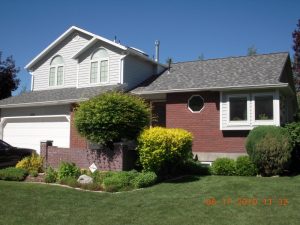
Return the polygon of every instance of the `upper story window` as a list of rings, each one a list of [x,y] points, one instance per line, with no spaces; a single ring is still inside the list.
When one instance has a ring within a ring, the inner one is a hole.
[[[99,49],[97,49],[93,54],[91,58],[90,77],[90,83],[107,83],[108,81],[108,66],[109,56],[106,49],[101,48]]]
[[[64,62],[63,59],[61,56],[55,56],[52,60],[50,64],[49,81],[49,86],[58,86],[63,85]]]

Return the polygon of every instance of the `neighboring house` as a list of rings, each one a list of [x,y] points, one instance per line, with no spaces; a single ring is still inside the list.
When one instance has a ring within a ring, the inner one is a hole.
[[[40,152],[40,140],[53,140],[54,145],[67,148],[71,147],[86,147],[86,143],[84,139],[78,136],[73,124],[73,110],[74,104],[88,99],[99,94],[109,90],[128,90],[136,86],[143,81],[154,74],[160,73],[167,68],[151,59],[143,52],[135,48],[127,47],[73,26],[52,43],[29,63],[25,68],[29,71],[32,76],[32,92],[8,98],[0,101],[1,118],[0,129],[0,138],[9,143],[15,146],[33,148]]]
[[[280,125],[293,120],[293,116],[297,105],[292,77],[290,59],[288,53],[277,53],[271,54],[177,63],[172,64],[169,68],[155,60],[150,59],[145,53],[137,49],[124,46],[76,27],[71,27],[25,67],[32,74],[32,92],[9,98],[0,101],[1,118],[0,127],[0,138],[15,146],[34,148],[40,151],[40,140],[52,140],[54,146],[62,147],[54,150],[56,155],[65,148],[74,149],[87,149],[87,141],[78,135],[73,123],[73,110],[77,103],[88,99],[109,90],[125,90],[149,100],[153,108],[153,126],[180,127],[192,132],[194,136],[193,151],[201,161],[211,162],[218,157],[225,156],[234,158],[245,153],[244,145],[246,136],[253,127],[260,125]],[[75,162],[81,161],[82,154],[76,152]],[[92,162],[88,160],[84,165]]]

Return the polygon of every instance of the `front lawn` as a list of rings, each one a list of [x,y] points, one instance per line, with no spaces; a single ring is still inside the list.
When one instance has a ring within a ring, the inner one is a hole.
[[[51,224],[55,225],[66,224],[91,225],[96,224],[144,225],[185,224],[189,225],[198,224],[279,224],[299,224],[300,218],[299,208],[300,204],[300,176],[294,177],[236,177],[209,176],[205,177],[191,177],[171,182],[162,183],[146,189],[120,193],[95,193],[80,191],[51,185],[29,183],[0,181],[0,194],[1,198],[0,211],[0,225],[20,225]],[[214,200],[209,198],[214,198],[218,201],[214,205]],[[224,203],[223,198],[227,199]]]

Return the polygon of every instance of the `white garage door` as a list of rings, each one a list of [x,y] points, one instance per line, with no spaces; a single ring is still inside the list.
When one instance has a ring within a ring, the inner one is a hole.
[[[5,124],[3,130],[3,140],[12,145],[16,147],[21,147],[35,149],[39,154],[40,150],[40,141],[45,140],[52,140],[54,146],[63,147],[69,148],[70,136],[70,123],[66,117],[48,117],[46,118],[20,118],[8,119]]]

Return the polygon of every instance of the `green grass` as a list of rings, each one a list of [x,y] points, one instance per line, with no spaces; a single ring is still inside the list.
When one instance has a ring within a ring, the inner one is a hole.
[[[281,224],[299,224],[300,218],[299,208],[300,204],[300,176],[294,177],[275,177],[271,178],[251,177],[234,177],[209,176],[205,177],[192,177],[172,182],[165,182],[147,189],[121,193],[97,193],[85,192],[56,186],[19,182],[0,181],[0,225],[33,225],[37,224],[50,225],[70,224],[91,225],[95,224],[130,225],[161,225],[168,224],[172,225],[181,224],[191,225],[196,224],[239,224],[244,225],[251,224],[270,224],[274,225]],[[241,198],[257,198],[259,203],[255,206],[238,206],[237,201]],[[213,206],[208,206],[203,202],[212,196],[217,200],[217,204]],[[267,206],[262,204],[263,198],[273,198],[273,205]],[[281,206],[277,203],[279,198],[285,198],[289,201],[287,206]],[[233,202],[229,205],[223,205],[222,198],[230,197]]]

